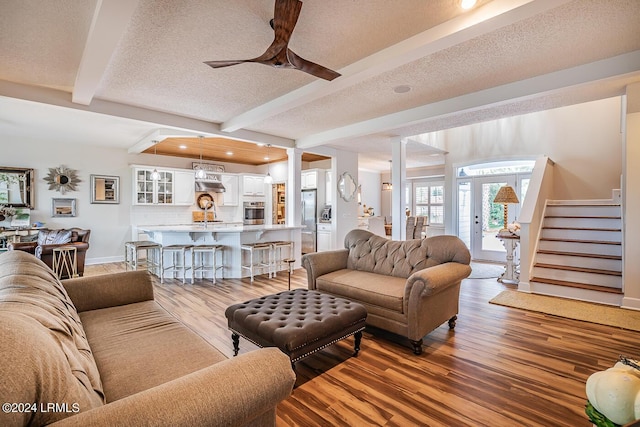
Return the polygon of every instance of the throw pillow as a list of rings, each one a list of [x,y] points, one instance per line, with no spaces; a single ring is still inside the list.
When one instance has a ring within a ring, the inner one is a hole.
[[[63,244],[71,242],[71,238],[72,230],[48,230],[46,231],[40,231],[38,235],[38,245],[57,244]]]
[[[40,259],[42,254],[42,245],[59,244],[63,244],[71,242],[72,230],[41,230],[38,234],[38,245],[35,250],[35,256]]]

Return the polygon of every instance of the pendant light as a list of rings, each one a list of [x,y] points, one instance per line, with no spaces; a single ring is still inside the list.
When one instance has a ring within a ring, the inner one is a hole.
[[[206,172],[202,166],[202,141],[204,137],[204,136],[201,135],[198,137],[200,141],[200,161],[198,165],[194,168],[196,170],[195,174],[195,178],[198,179],[202,179],[206,178]]]
[[[266,145],[267,149],[267,155],[265,158],[265,160],[267,160],[268,167],[268,171],[266,176],[264,178],[264,183],[267,184],[271,184],[273,183],[273,179],[271,175],[270,174],[270,164],[269,149],[271,145],[272,144],[268,144]]]
[[[160,174],[157,169],[158,168],[154,168],[151,174],[151,180],[156,181],[158,181],[160,178]],[[154,148],[154,157],[157,156],[157,145],[159,141],[157,140],[153,140]]]
[[[390,182],[383,182],[382,186],[382,190],[384,191],[388,191],[392,190],[392,183]],[[392,181],[392,176],[391,178],[392,172],[392,160],[389,160],[389,181]]]

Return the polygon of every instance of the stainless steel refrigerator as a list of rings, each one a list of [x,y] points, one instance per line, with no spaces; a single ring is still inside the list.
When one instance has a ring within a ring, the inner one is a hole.
[[[302,190],[302,226],[304,227],[301,232],[301,251],[303,254],[312,252],[316,252],[316,235],[317,213],[317,190]]]

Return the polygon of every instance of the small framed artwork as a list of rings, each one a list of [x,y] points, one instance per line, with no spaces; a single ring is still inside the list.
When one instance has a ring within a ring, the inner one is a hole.
[[[90,175],[91,199],[91,204],[119,204],[120,195],[119,192],[119,182],[120,178],[118,176],[96,175]]]
[[[76,199],[60,198],[52,198],[52,217],[76,217]]]

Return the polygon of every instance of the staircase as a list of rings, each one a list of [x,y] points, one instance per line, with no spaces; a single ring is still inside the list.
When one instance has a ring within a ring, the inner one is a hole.
[[[619,204],[591,202],[578,204],[571,202],[549,201],[546,208],[530,281],[532,292],[606,304],[620,306],[622,299],[622,231],[621,208]]]

